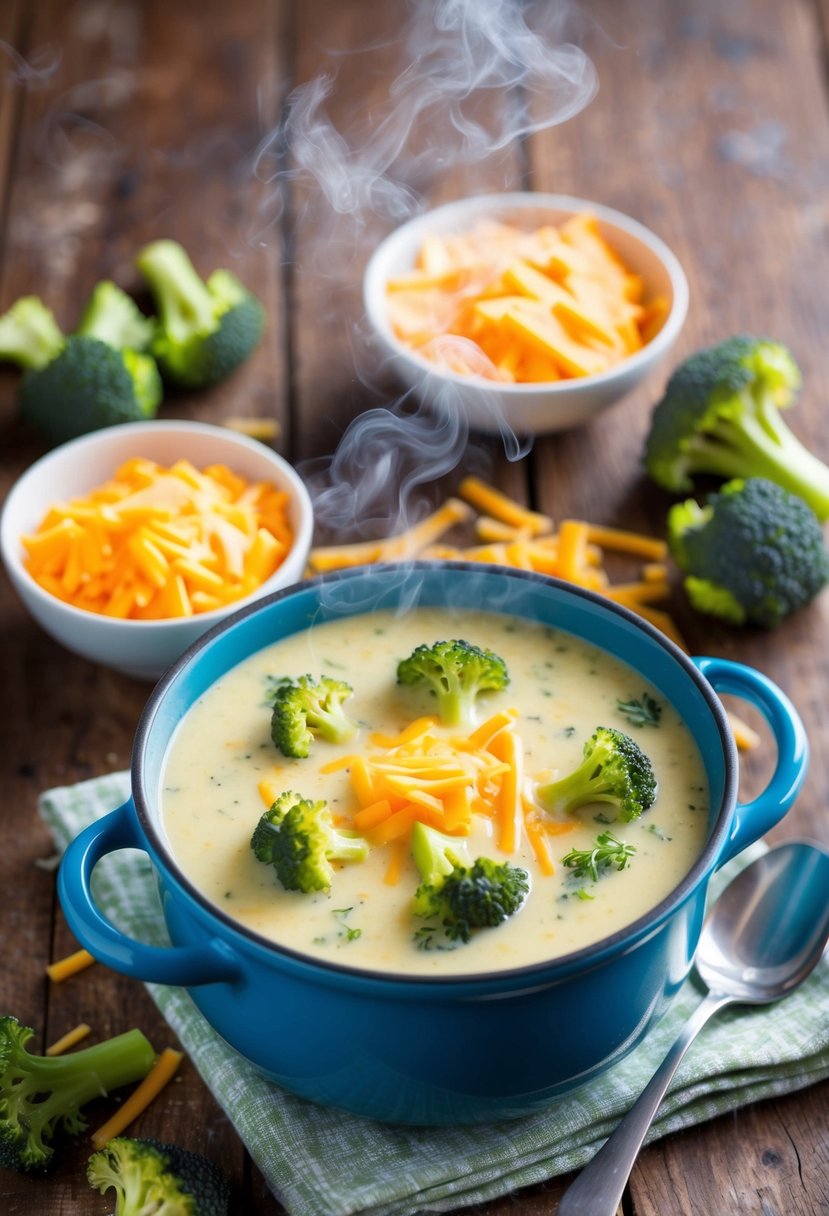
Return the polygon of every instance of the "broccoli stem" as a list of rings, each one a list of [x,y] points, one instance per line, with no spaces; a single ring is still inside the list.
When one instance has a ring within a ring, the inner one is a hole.
[[[0,360],[9,361],[25,369],[40,369],[50,363],[62,350],[65,340],[51,311],[35,295],[19,299],[0,319]]]
[[[185,250],[175,241],[161,240],[150,244],[143,249],[137,260],[138,267],[146,278],[151,289],[164,329],[177,341],[183,342],[195,333],[211,331],[215,326],[216,303],[192,264]]]
[[[735,423],[721,417],[713,429],[713,442],[700,435],[695,446],[695,463],[701,471],[727,477],[762,477],[775,482],[807,502],[822,522],[829,518],[829,468],[803,445],[786,424],[772,403],[767,408],[759,404],[756,416],[745,414]]]
[[[33,1138],[41,1142],[43,1134],[50,1135],[55,1121],[67,1115],[75,1121],[76,1131],[81,1129],[76,1115],[84,1105],[97,1097],[106,1096],[110,1091],[142,1079],[149,1071],[155,1061],[155,1051],[141,1031],[135,1029],[72,1054],[55,1057],[38,1056],[21,1050],[18,1076],[12,1089],[18,1103],[25,1102],[25,1123]]]
[[[365,839],[358,835],[349,836],[332,829],[329,846],[325,853],[329,859],[346,862],[351,861],[359,862],[365,859],[367,851]]]
[[[536,794],[544,807],[557,812],[571,813],[587,803],[616,801],[614,795],[608,791],[606,780],[603,773],[602,758],[593,752],[578,768],[559,780],[537,787]]]

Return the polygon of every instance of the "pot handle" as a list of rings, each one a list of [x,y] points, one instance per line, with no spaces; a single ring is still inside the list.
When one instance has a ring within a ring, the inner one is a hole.
[[[157,947],[138,942],[117,929],[99,910],[91,891],[91,877],[95,866],[106,854],[125,848],[145,849],[135,814],[134,804],[131,799],[120,807],[86,827],[68,846],[58,872],[58,894],[68,925],[81,944],[99,961],[119,972],[140,980],[176,985],[192,986],[216,982],[233,982],[239,979],[239,970],[226,947],[215,939],[202,946]]]
[[[786,694],[771,680],[753,668],[733,661],[714,657],[695,657],[692,661],[716,691],[729,693],[746,700],[760,710],[771,728],[777,747],[776,766],[767,786],[755,799],[746,803],[737,803],[731,833],[717,863],[719,867],[775,826],[791,807],[805,779],[809,760],[809,746],[801,718]]]

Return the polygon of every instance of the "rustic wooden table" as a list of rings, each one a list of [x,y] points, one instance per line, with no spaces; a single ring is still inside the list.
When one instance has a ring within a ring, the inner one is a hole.
[[[825,77],[829,4],[817,0],[596,0],[583,6],[581,37],[597,69],[601,91],[589,105],[566,122],[546,127],[541,92],[486,90],[460,106],[486,133],[481,145],[454,132],[450,93],[427,93],[485,65],[482,45],[472,44],[472,60],[427,50],[420,77],[397,91],[399,106],[425,105],[401,156],[387,91],[411,53],[404,36],[415,12],[422,32],[432,7],[393,0],[236,0],[231,5],[202,0],[5,0],[0,6],[0,221],[3,309],[23,293],[41,294],[70,329],[89,288],[103,276],[133,287],[132,255],[142,242],[164,234],[182,240],[202,269],[231,264],[268,305],[268,335],[250,364],[214,393],[169,399],[162,414],[218,421],[237,414],[276,415],[283,432],[278,447],[321,485],[344,430],[366,408],[393,405],[395,389],[373,370],[360,336],[359,272],[373,241],[393,222],[382,215],[393,181],[431,201],[502,188],[549,190],[599,200],[640,218],[667,239],[688,271],[692,304],[678,354],[738,331],[769,333],[790,344],[803,368],[805,387],[793,426],[818,453],[829,459],[829,416],[825,408],[829,122]],[[103,1037],[139,1023],[159,1046],[172,1038],[141,986],[98,967],[59,987],[46,984],[44,964],[74,948],[56,902],[53,875],[35,864],[51,847],[34,809],[39,791],[125,766],[148,687],[68,655],[37,629],[4,581],[0,589],[3,700],[2,1005],[36,1028],[43,1043],[84,1019]],[[825,1084],[670,1137],[642,1153],[622,1208],[630,1216],[812,1215],[829,1212],[829,1087]],[[662,382],[660,375],[590,428],[539,441],[519,460],[508,461],[500,443],[474,439],[459,452],[423,421],[423,451],[404,456],[405,442],[386,429],[380,441],[401,458],[386,485],[410,475],[412,508],[432,494],[437,464],[447,490],[467,471],[479,471],[539,509],[659,532],[667,502],[640,474],[640,456],[650,408]],[[827,596],[769,637],[726,630],[693,617],[676,594],[675,613],[694,651],[729,655],[759,666],[787,690],[802,712],[814,748],[810,777],[797,806],[773,837],[829,837],[825,808],[829,758]],[[192,1067],[185,1065],[169,1092],[142,1117],[136,1131],[211,1152],[234,1180],[234,1213],[257,1216],[281,1211]],[[110,1210],[83,1180],[87,1144],[79,1143],[48,1180],[0,1176],[0,1212],[78,1215]],[[0,448],[4,489],[42,450],[16,419],[13,374],[0,379]],[[560,1181],[476,1209],[482,1216],[548,1213],[564,1187]],[[338,474],[353,477],[364,433]],[[763,760],[752,760],[746,775],[761,780]],[[297,87],[287,127],[277,128]],[[353,142],[351,152],[335,139],[336,128]],[[317,109],[324,80],[331,94]]]

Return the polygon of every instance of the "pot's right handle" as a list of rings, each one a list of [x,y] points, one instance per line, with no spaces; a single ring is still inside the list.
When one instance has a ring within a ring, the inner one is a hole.
[[[137,979],[175,985],[192,986],[215,982],[233,982],[239,978],[239,970],[226,947],[214,938],[203,946],[157,947],[140,943],[118,930],[99,910],[91,891],[91,878],[94,867],[106,854],[125,848],[145,849],[131,799],[116,810],[89,825],[68,846],[58,871],[58,893],[68,925],[81,944],[99,961],[122,973]]]
[[[800,790],[806,775],[809,759],[808,741],[800,716],[785,693],[771,680],[753,668],[733,661],[714,657],[696,657],[692,661],[717,692],[729,693],[746,700],[760,710],[771,728],[777,747],[777,759],[775,769],[765,789],[753,801],[737,804],[731,834],[717,862],[719,867],[768,831],[786,814]]]

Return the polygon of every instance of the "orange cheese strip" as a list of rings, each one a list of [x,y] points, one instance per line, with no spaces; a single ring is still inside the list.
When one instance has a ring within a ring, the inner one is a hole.
[[[103,1148],[109,1140],[120,1135],[133,1121],[137,1119],[174,1076],[183,1058],[183,1053],[167,1047],[161,1054],[152,1069],[111,1118],[94,1133],[91,1138],[95,1149]]]
[[[319,547],[312,550],[309,556],[309,565],[312,570],[320,572],[367,563],[386,561],[396,561],[415,556],[424,548],[436,540],[454,525],[468,519],[470,514],[468,506],[457,499],[449,499],[440,508],[411,528],[386,540],[337,546]]]
[[[474,476],[468,476],[463,479],[459,488],[460,496],[479,510],[484,512],[500,522],[519,528],[526,529],[533,537],[552,530],[552,521],[549,517],[522,506],[503,493]]]
[[[558,229],[548,224],[528,233],[509,224],[481,223],[465,233],[427,236],[417,257],[415,269],[388,282],[386,301],[389,319],[398,337],[426,358],[455,373],[511,382],[550,382],[567,377],[589,375],[620,362],[657,334],[670,310],[666,299],[646,300],[645,282],[628,269],[603,235],[596,216],[578,213]]]
[[[88,1036],[91,1031],[91,1027],[85,1023],[81,1023],[62,1036],[52,1044],[46,1048],[45,1055],[51,1057],[60,1055],[74,1046]]]
[[[81,949],[61,959],[49,964],[46,968],[47,975],[54,982],[61,982],[92,965],[96,960],[87,950]]]
[[[119,618],[154,620],[209,611],[249,594],[275,573],[293,543],[287,494],[269,483],[250,483],[221,464],[199,471],[189,461],[180,460],[168,468],[137,456],[121,465],[112,478],[83,498],[49,509],[35,534],[21,537],[27,571],[47,591],[83,610]]]

